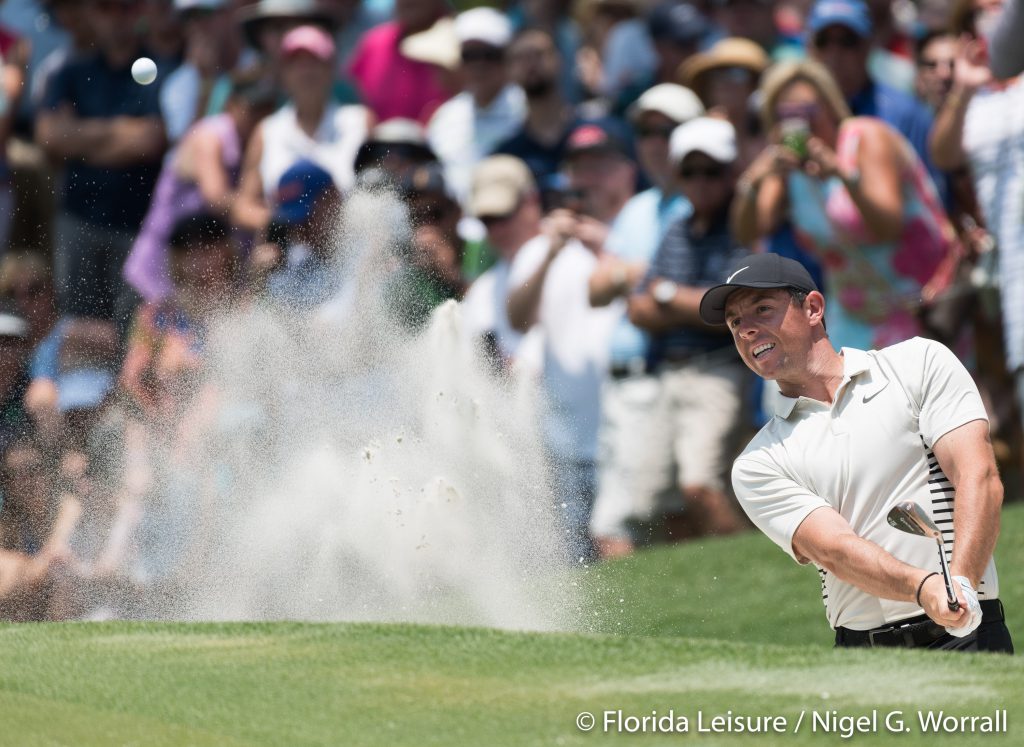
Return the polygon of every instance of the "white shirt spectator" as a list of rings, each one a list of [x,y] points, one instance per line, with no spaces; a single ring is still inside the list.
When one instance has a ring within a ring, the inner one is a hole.
[[[446,180],[460,201],[464,201],[468,193],[473,168],[485,157],[491,154],[499,144],[517,132],[525,120],[527,109],[525,94],[517,85],[509,84],[502,89],[488,107],[479,107],[470,92],[462,92],[440,106],[432,117],[427,127],[430,146],[444,165]]]
[[[597,261],[595,255],[576,240],[571,240],[557,255],[547,273],[538,312],[538,323],[543,333],[543,388],[546,400],[544,428],[548,447],[557,456],[578,461],[596,460],[598,426],[600,418],[600,391],[607,372],[611,333],[623,312],[623,302],[619,301],[601,309],[590,306],[588,283]],[[536,272],[549,250],[549,238],[540,235],[523,246],[513,260],[509,281],[512,288],[520,287]]]
[[[300,158],[311,160],[330,173],[338,190],[349,190],[355,183],[354,164],[356,153],[368,134],[369,113],[365,107],[357,105],[340,106],[331,102],[327,107],[318,129],[311,139],[298,124],[294,107],[290,103],[263,121],[263,153],[259,168],[264,194],[270,196],[275,194],[281,177]]]

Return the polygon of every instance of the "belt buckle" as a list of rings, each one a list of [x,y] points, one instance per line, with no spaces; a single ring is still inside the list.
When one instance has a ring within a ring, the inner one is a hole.
[[[892,633],[896,628],[891,626],[886,628],[876,629],[868,631],[868,639],[871,647],[876,647],[875,637],[876,635],[880,636],[884,634]]]

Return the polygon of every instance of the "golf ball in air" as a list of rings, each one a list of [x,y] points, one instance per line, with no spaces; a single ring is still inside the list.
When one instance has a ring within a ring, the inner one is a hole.
[[[141,57],[134,61],[131,70],[132,76],[137,83],[144,85],[148,85],[155,81],[157,74],[157,67],[154,61],[147,57]]]

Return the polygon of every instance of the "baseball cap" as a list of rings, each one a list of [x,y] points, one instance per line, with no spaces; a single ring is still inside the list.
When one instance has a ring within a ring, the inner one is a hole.
[[[304,159],[297,162],[284,172],[279,181],[277,192],[277,208],[273,217],[273,221],[292,225],[308,219],[318,198],[328,190],[335,187],[332,177],[328,172],[314,162]]]
[[[722,119],[707,117],[698,117],[677,127],[672,133],[669,144],[669,154],[671,165],[677,169],[686,156],[693,152],[704,153],[720,163],[732,163],[737,156],[736,134],[732,124]]]
[[[94,409],[100,405],[112,389],[114,384],[114,374],[107,369],[87,367],[73,369],[59,375],[56,384],[58,392],[57,407],[58,411],[62,413],[74,410],[83,410]]]
[[[728,298],[734,291],[747,288],[760,289],[791,288],[805,292],[817,291],[818,287],[809,273],[800,262],[772,253],[749,255],[734,261],[729,269],[726,283],[715,286],[706,291],[700,302],[699,311],[702,320],[709,325],[725,325],[725,306]]]
[[[592,122],[579,125],[571,131],[566,141],[565,154],[566,161],[579,154],[591,152],[608,152],[617,153],[629,157],[629,152],[620,138],[608,125],[598,122]]]
[[[286,56],[302,51],[308,52],[318,59],[324,62],[332,61],[335,56],[335,43],[329,34],[321,28],[313,25],[305,25],[293,29],[284,36],[281,43],[282,54]]]
[[[648,15],[647,22],[649,35],[655,40],[665,40],[681,46],[690,46],[699,44],[711,30],[711,22],[691,3],[678,0],[668,0],[654,7]]]
[[[663,83],[646,90],[628,109],[628,116],[631,121],[636,122],[643,113],[650,112],[656,112],[662,114],[677,123],[682,123],[700,116],[704,113],[704,107],[700,100],[694,92],[683,86],[671,83]]]
[[[812,8],[806,26],[812,36],[828,26],[839,25],[846,27],[862,38],[870,36],[872,29],[872,23],[867,5],[861,0],[819,0]]]
[[[505,48],[512,39],[512,25],[506,15],[490,7],[476,7],[461,13],[455,18],[454,27],[459,44],[474,41],[481,42],[497,48]]]
[[[526,195],[536,191],[536,184],[529,168],[521,159],[507,155],[495,155],[482,160],[473,172],[468,203],[469,212],[478,217],[489,216],[503,216],[512,213]]]

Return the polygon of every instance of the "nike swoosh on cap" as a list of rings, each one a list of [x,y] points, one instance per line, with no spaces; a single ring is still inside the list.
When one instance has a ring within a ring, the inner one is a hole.
[[[731,283],[734,278],[739,274],[751,266],[746,266],[741,268],[728,277],[725,284]]]

